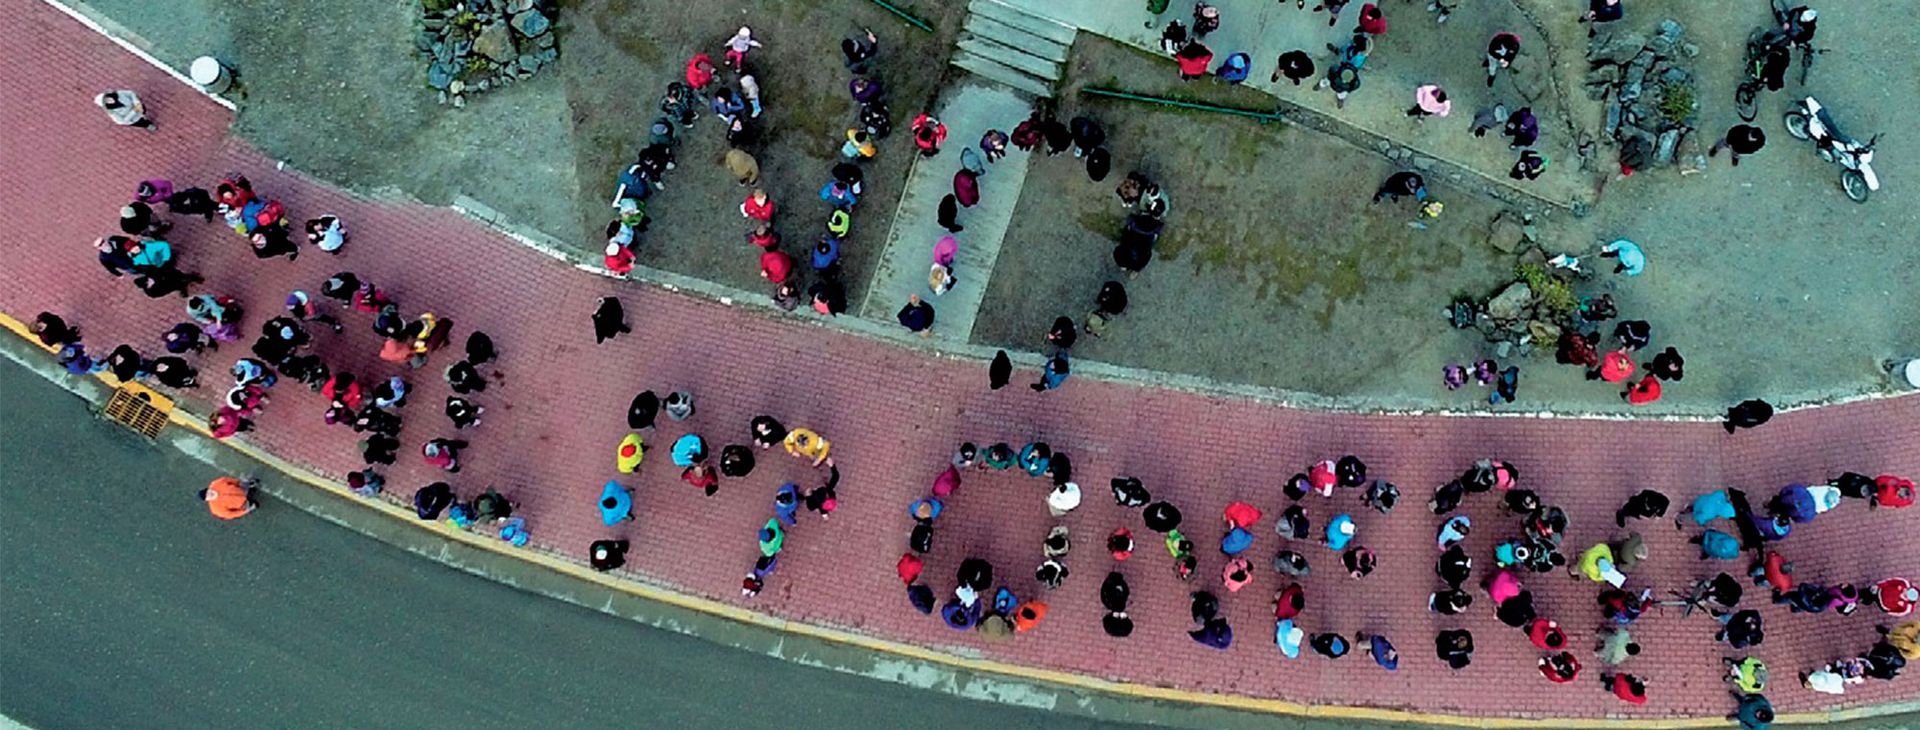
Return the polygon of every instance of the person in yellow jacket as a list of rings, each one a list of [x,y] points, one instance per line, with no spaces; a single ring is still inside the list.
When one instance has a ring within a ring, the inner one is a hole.
[[[785,450],[793,456],[810,460],[813,466],[819,466],[829,455],[830,443],[817,433],[805,428],[795,428],[789,432],[783,442]]]

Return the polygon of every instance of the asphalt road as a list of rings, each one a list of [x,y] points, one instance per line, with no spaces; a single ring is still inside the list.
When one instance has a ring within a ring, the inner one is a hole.
[[[952,697],[739,651],[554,601],[441,566],[269,499],[256,513],[231,524],[215,520],[195,501],[194,492],[216,476],[210,467],[85,414],[83,402],[11,363],[0,361],[0,496],[0,713],[33,728],[382,727],[438,728],[533,727],[816,728],[1098,727],[1092,721]]]

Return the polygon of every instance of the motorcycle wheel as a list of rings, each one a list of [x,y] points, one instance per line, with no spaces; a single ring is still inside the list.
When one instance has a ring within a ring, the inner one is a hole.
[[[1741,119],[1746,122],[1752,122],[1757,115],[1756,99],[1759,85],[1751,80],[1740,84],[1736,89],[1735,96],[1736,110]]]
[[[1863,175],[1856,170],[1842,169],[1840,179],[1844,191],[1851,200],[1858,203],[1864,203],[1868,201],[1871,191]]]
[[[1784,115],[1783,119],[1786,128],[1790,135],[1797,139],[1804,140],[1810,139],[1808,128],[1808,118],[1805,114],[1798,111],[1790,111]]]

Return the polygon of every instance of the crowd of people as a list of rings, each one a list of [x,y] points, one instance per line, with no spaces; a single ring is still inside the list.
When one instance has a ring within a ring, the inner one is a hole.
[[[1757,509],[1740,490],[1722,489],[1700,495],[1675,515],[1676,525],[1705,528],[1692,539],[1706,560],[1751,559],[1732,574],[1722,572],[1670,593],[1679,601],[1657,602],[1652,582],[1632,577],[1655,546],[1630,524],[1668,516],[1670,497],[1651,488],[1634,494],[1614,512],[1615,536],[1579,550],[1566,544],[1571,515],[1523,482],[1517,465],[1485,458],[1436,489],[1425,506],[1440,522],[1435,535],[1437,585],[1427,604],[1444,626],[1432,636],[1436,661],[1456,672],[1473,664],[1478,636],[1455,620],[1484,596],[1497,619],[1539,652],[1533,668],[1552,685],[1576,683],[1587,660],[1600,662],[1597,680],[1604,690],[1628,704],[1646,704],[1657,670],[1637,670],[1643,646],[1633,637],[1636,622],[1655,605],[1684,606],[1713,618],[1712,632],[1734,654],[1725,658],[1737,719],[1748,729],[1766,728],[1773,718],[1765,665],[1749,650],[1764,641],[1762,607],[1741,603],[1747,576],[1788,611],[1850,614],[1867,604],[1889,619],[1909,618],[1920,594],[1908,577],[1888,576],[1865,588],[1795,574],[1778,545],[1798,525],[1856,498],[1874,509],[1900,509],[1913,504],[1914,483],[1894,475],[1870,477],[1850,471],[1821,485],[1790,484]],[[1065,520],[1082,498],[1068,454],[1037,440],[1015,450],[1009,443],[962,443],[924,496],[907,507],[912,525],[897,568],[911,606],[956,630],[976,631],[991,641],[1034,630],[1050,611],[1044,596],[1068,579],[1073,532]],[[1314,545],[1329,551],[1347,577],[1362,581],[1393,554],[1377,554],[1362,538],[1395,510],[1402,492],[1352,454],[1316,463],[1282,483],[1283,506],[1272,526],[1281,543],[1273,558],[1275,645],[1290,660],[1307,650],[1333,660],[1359,648],[1385,671],[1397,671],[1402,658],[1383,626],[1345,626],[1339,613],[1310,612],[1302,578],[1310,574]],[[1181,531],[1181,510],[1152,496],[1139,479],[1120,475],[1110,480],[1117,505],[1140,510],[1140,524],[1102,528],[1112,562],[1099,590],[1104,633],[1123,639],[1135,630],[1128,611],[1135,584],[1124,569],[1133,554],[1136,526],[1162,535],[1178,581],[1203,584],[1187,590],[1195,642],[1218,650],[1231,647],[1234,634],[1220,603],[1260,580],[1250,558],[1264,513],[1254,504],[1235,500],[1224,507],[1220,583],[1199,575],[1195,543]],[[975,554],[961,559],[950,596],[943,601],[923,573],[925,556],[934,550],[936,526],[964,481],[1011,469],[1050,482],[1045,507],[1054,520],[1041,541],[1031,584]],[[1838,693],[1866,679],[1891,680],[1920,654],[1920,620],[1881,627],[1882,638],[1863,651],[1799,672],[1801,685],[1817,692]],[[1575,581],[1596,585],[1594,616],[1545,616],[1528,583],[1548,581],[1562,567]],[[1480,498],[1505,518],[1494,527],[1465,513]],[[1497,530],[1488,554],[1475,555],[1463,545],[1477,531]],[[1575,633],[1594,622],[1590,654],[1581,651]],[[1490,565],[1475,583],[1476,560]],[[1344,494],[1357,501],[1353,508],[1340,506]]]
[[[251,429],[282,378],[307,386],[327,400],[319,419],[365,435],[359,446],[366,467],[347,476],[347,487],[366,497],[382,493],[386,480],[380,467],[395,465],[402,447],[403,410],[413,387],[406,373],[422,367],[452,340],[453,322],[428,310],[407,318],[387,292],[347,270],[321,281],[317,296],[299,288],[286,293],[283,310],[259,323],[259,333],[227,369],[233,380],[213,400],[205,428],[220,440]],[[208,190],[157,178],[141,180],[119,212],[119,233],[93,241],[100,265],[113,278],[131,276],[136,287],[151,299],[177,295],[185,301],[181,320],[156,336],[155,349],[121,342],[102,358],[88,353],[78,328],[53,312],[40,312],[29,328],[70,373],[108,373],[121,382],[149,381],[176,391],[201,388],[203,364],[225,344],[242,340],[248,309],[233,296],[195,289],[206,284],[204,276],[184,270],[168,237],[180,219],[200,218],[209,225],[217,218],[249,245],[256,259],[297,259],[304,244],[329,255],[341,255],[350,238],[341,216],[326,214],[307,220],[297,232],[285,204],[261,192],[243,175],[229,174]],[[496,360],[492,338],[475,330],[465,337],[465,358],[449,365],[444,374],[454,394],[447,397],[444,412],[454,432],[478,426],[485,408],[474,401],[488,384],[478,368]],[[436,519],[445,510],[463,527],[482,522],[499,523],[505,539],[525,543],[524,520],[507,525],[512,505],[490,489],[471,503],[457,500],[450,485],[440,481],[417,491],[413,502],[421,519]],[[339,337],[347,328],[334,309],[370,316],[379,358],[396,372],[364,379],[334,365],[354,343],[343,336],[320,343],[312,329],[320,326]],[[439,436],[423,440],[420,450],[424,463],[450,473],[459,472],[464,440]],[[224,484],[201,492],[217,516],[237,517],[235,494],[252,492]]]

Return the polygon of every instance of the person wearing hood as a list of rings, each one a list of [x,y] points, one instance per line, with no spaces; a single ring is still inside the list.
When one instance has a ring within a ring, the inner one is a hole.
[[[619,334],[628,333],[632,331],[626,322],[623,308],[617,298],[609,296],[600,299],[592,316],[596,344],[605,342]]]

